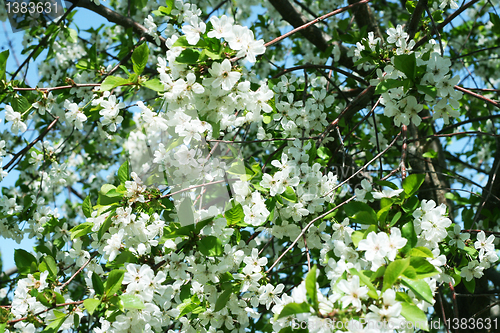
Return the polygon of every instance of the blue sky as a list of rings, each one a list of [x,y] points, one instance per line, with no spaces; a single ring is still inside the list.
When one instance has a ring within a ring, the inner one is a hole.
[[[10,55],[7,64],[7,71],[14,72],[18,67],[18,63],[20,64],[26,59],[27,55],[21,55],[23,35],[24,31],[13,33],[9,21],[0,23],[0,52],[6,49],[10,49]],[[19,244],[12,240],[0,237],[0,249],[2,257],[3,265],[4,270],[15,266],[14,259],[14,249],[21,248],[31,251],[35,243],[33,240],[25,239]],[[75,21],[78,22],[79,29],[87,29],[91,27],[98,27],[107,21],[96,14],[85,9],[80,9],[75,16]],[[27,75],[27,81],[31,86],[35,86],[39,80],[37,65],[43,61],[46,55],[46,50],[35,61],[30,63]],[[19,172],[13,170],[0,184],[1,187],[8,187],[13,185],[18,178]],[[0,113],[1,124],[0,122],[0,131],[4,131],[10,129],[9,125],[5,125],[3,109]],[[9,39],[12,44],[12,48],[10,48],[8,43]],[[8,163],[8,159],[4,159],[4,164]],[[18,62],[15,61],[14,53],[17,57]]]

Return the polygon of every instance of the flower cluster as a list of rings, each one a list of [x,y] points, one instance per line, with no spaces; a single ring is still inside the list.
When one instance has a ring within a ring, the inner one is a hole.
[[[445,124],[449,124],[449,119],[459,117],[459,102],[463,93],[454,90],[460,79],[459,75],[454,76],[450,73],[451,61],[438,54],[439,48],[435,41],[431,41],[423,48],[417,51],[412,50],[415,44],[413,40],[407,41],[408,35],[400,24],[396,27],[388,29],[387,46],[390,56],[388,64],[382,65],[383,69],[378,68],[376,72],[377,78],[370,81],[371,85],[376,86],[381,95],[381,102],[384,106],[384,115],[393,117],[395,126],[409,125],[410,121],[417,126],[422,122],[420,114],[425,108],[433,111],[433,119],[443,119]],[[369,33],[369,38],[357,44],[354,57],[361,58],[361,52],[383,52],[380,38],[374,38],[373,33]]]

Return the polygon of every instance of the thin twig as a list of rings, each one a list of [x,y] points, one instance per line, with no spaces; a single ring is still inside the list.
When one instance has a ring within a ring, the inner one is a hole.
[[[369,165],[372,163],[381,156],[390,148],[394,145],[401,134],[401,130],[389,145],[381,152],[364,165],[357,171],[354,173],[348,178],[341,183],[334,187],[334,188],[324,195],[321,197],[324,197],[328,195],[346,183],[351,179],[361,172]]]
[[[317,217],[310,221],[297,237],[296,237],[294,241],[278,258],[273,264],[265,273],[268,274],[279,262],[284,256],[285,254],[291,250],[302,236],[308,229],[313,223],[323,218],[332,212],[356,198],[356,196],[352,197],[333,208]]]
[[[360,2],[346,6],[319,17],[301,26],[296,28],[291,31],[268,42],[265,45],[266,48],[292,35],[301,30],[305,29],[310,26],[315,24],[329,17],[343,12],[361,4],[367,3],[371,1],[369,0],[361,0]]]
[[[335,71],[346,76],[364,84],[364,85],[369,86],[369,84],[367,81],[360,77],[351,73],[334,66],[329,65],[311,64],[308,64],[304,65],[296,66],[288,68],[287,68],[282,71],[271,78],[273,79],[277,78],[283,75],[292,71],[303,69],[311,68],[316,69],[330,69]]]
[[[8,169],[12,164],[13,168],[17,164],[16,160],[22,156],[34,145],[46,135],[55,125],[59,118],[60,117],[56,117],[49,125],[45,131],[41,134],[33,141],[20,151],[14,155],[10,161],[3,168],[4,170]]]
[[[499,107],[500,109],[500,103],[497,102],[486,97],[473,92],[465,88],[455,85],[454,88],[455,89],[474,97],[475,97],[484,101],[496,107]]]

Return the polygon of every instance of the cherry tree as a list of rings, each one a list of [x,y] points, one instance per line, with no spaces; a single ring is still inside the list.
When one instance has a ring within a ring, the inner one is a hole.
[[[497,331],[498,303],[494,295],[500,283],[497,267],[500,212],[500,154],[496,125],[500,74],[498,58],[500,23],[498,0],[440,1],[331,0],[160,1],[79,0],[30,2],[5,0],[0,15],[23,39],[24,60],[12,72],[7,65],[18,59],[14,48],[0,53],[0,105],[6,130],[0,135],[0,180],[4,181],[0,209],[0,235],[20,242],[25,236],[37,240],[34,249],[15,249],[15,267],[1,274],[0,332],[293,332],[330,332]],[[78,10],[105,18],[108,23],[82,31],[74,15]],[[29,65],[38,66],[39,82],[28,84],[25,74]]]

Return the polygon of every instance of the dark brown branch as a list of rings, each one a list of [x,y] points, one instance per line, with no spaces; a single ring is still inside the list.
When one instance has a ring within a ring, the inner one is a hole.
[[[385,40],[383,35],[381,32],[375,17],[368,3],[362,1],[356,0],[347,0],[351,5],[358,4],[362,4],[362,5],[353,9],[354,17],[357,24],[360,29],[365,26],[368,28],[368,32],[373,32],[375,36],[380,38],[383,44]]]
[[[73,3],[72,7],[75,6],[88,9],[96,13],[105,18],[109,21],[117,24],[126,28],[131,27],[135,33],[140,36],[144,36],[148,41],[156,45],[155,38],[147,33],[147,29],[141,24],[135,21],[116,12],[109,8],[102,5],[97,5],[89,0],[68,0],[68,2]],[[160,46],[163,50],[167,52],[168,48],[165,43],[166,39],[160,36]]]
[[[407,32],[409,36],[408,39],[409,41],[413,39],[418,29],[420,21],[422,17],[423,12],[424,12],[428,2],[428,0],[419,0],[417,4],[411,17],[410,22],[407,27]]]

